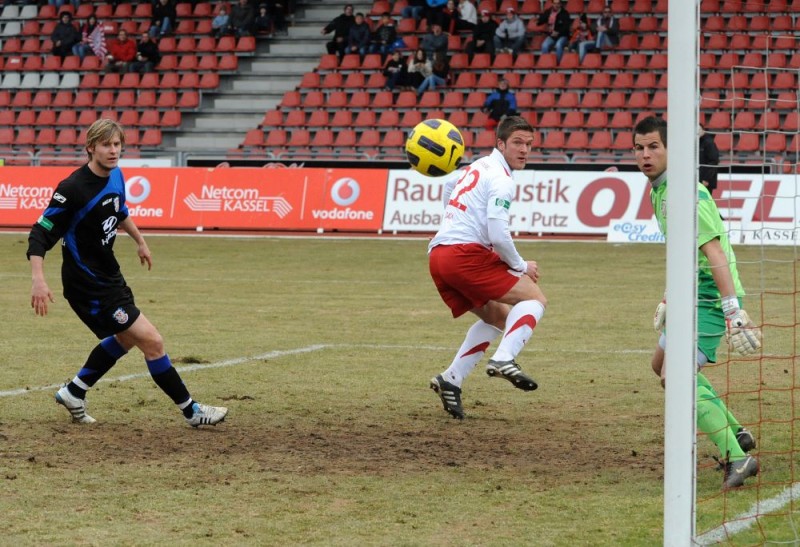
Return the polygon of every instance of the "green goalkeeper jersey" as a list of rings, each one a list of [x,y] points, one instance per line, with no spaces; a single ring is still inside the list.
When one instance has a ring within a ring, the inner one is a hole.
[[[698,222],[697,233],[697,242],[698,248],[702,246],[713,239],[718,238],[727,258],[737,296],[741,297],[745,294],[741,283],[736,265],[736,258],[720,215],[714,200],[705,186],[698,182],[698,192],[697,215]],[[720,294],[712,275],[707,257],[702,252],[698,252],[698,301],[714,301],[719,305]],[[667,192],[667,182],[665,178],[661,183],[651,189],[650,198],[661,233],[667,238],[667,216],[666,212]]]

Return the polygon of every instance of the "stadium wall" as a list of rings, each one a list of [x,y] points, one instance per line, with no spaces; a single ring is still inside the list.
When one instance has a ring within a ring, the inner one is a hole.
[[[188,230],[222,230],[396,233],[434,232],[440,224],[443,207],[442,189],[447,178],[428,178],[408,169],[281,168],[179,168],[129,167],[125,169],[127,207],[139,226],[146,229]],[[515,234],[590,236],[623,242],[663,242],[652,215],[647,182],[639,172],[613,172],[524,170],[515,173],[517,189],[510,225]],[[714,195],[737,243],[796,244],[799,236],[794,176],[784,175],[722,174]],[[73,167],[5,167],[0,170],[0,228],[30,227],[49,203],[55,182],[68,176]]]

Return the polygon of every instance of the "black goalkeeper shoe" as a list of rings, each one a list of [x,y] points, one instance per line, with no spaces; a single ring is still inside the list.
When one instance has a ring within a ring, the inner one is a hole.
[[[759,469],[759,465],[757,460],[752,456],[746,456],[745,458],[737,461],[720,462],[723,466],[724,472],[724,476],[722,488],[724,490],[741,487],[747,478],[758,475]]]
[[[461,388],[444,380],[441,375],[438,375],[430,381],[430,388],[434,390],[439,396],[442,402],[444,410],[448,412],[453,417],[457,419],[463,419],[465,415],[463,409],[461,402]]]
[[[487,365],[486,372],[490,377],[501,377],[511,382],[516,387],[524,391],[532,391],[537,389],[538,385],[536,381],[523,373],[518,364],[513,359],[509,361],[498,361],[490,360]]]
[[[736,438],[740,447],[744,452],[748,452],[756,448],[756,441],[752,433],[744,427],[740,427],[736,434]]]

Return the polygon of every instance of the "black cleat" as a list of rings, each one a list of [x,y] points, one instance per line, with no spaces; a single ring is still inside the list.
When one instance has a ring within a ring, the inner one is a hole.
[[[756,441],[752,433],[744,427],[740,427],[736,434],[736,438],[740,447],[744,452],[748,452],[756,448]]]
[[[759,465],[757,460],[752,456],[747,456],[743,459],[729,462],[722,462],[724,470],[724,476],[722,488],[724,490],[741,487],[747,478],[758,475],[759,469]]]
[[[486,372],[490,377],[501,377],[511,382],[516,387],[524,391],[532,391],[537,389],[538,385],[535,380],[524,374],[518,364],[513,359],[509,361],[498,361],[490,360],[487,365]]]
[[[430,388],[434,390],[439,396],[442,402],[444,410],[451,414],[454,418],[463,419],[465,415],[461,403],[461,388],[458,387],[444,380],[441,375],[438,375],[430,381]]]

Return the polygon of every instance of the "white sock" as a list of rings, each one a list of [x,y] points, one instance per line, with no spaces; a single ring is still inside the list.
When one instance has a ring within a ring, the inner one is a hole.
[[[534,328],[544,315],[545,309],[541,302],[534,300],[520,302],[511,309],[506,320],[505,333],[494,355],[491,359],[497,361],[508,361],[513,359],[520,353],[532,334]]]
[[[490,343],[502,333],[498,328],[479,320],[468,329],[465,339],[449,367],[442,375],[445,380],[459,387],[483,356]]]

